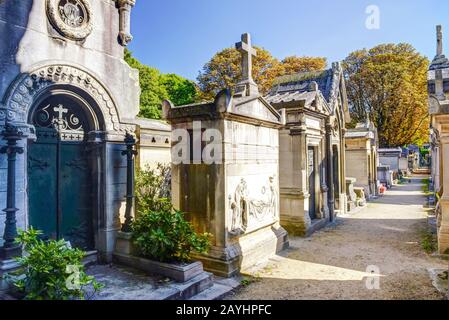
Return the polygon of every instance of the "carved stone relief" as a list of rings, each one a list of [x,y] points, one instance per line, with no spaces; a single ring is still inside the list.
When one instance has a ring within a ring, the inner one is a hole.
[[[249,197],[248,185],[245,179],[243,177],[237,186],[233,194],[229,196],[229,201],[232,220],[229,233],[233,235],[238,235],[246,233],[248,226],[255,226],[259,225],[265,221],[275,221],[279,218],[277,217],[278,209],[278,190],[273,177],[269,177],[269,180],[266,185],[262,187],[260,193],[262,197],[257,199]]]
[[[55,85],[68,85],[78,87],[91,96],[96,102],[100,109],[105,122],[106,131],[135,132],[135,126],[122,124],[120,123],[115,104],[106,89],[93,77],[86,72],[75,67],[67,65],[51,65],[36,70],[20,77],[9,90],[9,94],[5,100],[5,106],[0,105],[0,125],[10,122],[26,125],[27,121],[28,113],[37,97],[41,94]]]
[[[83,40],[89,36],[93,28],[93,14],[89,0],[47,0],[47,15],[51,24],[60,34],[72,40],[79,41]]]

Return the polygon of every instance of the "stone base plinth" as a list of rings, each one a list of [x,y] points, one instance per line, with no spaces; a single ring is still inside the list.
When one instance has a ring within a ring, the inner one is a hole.
[[[195,255],[194,258],[202,262],[205,270],[213,273],[216,275],[224,277],[231,277],[246,269],[265,261],[277,253],[289,247],[288,234],[284,228],[280,227],[276,228],[269,226],[248,234],[241,236],[225,248],[216,247],[212,247],[209,251],[207,255]]]
[[[287,231],[290,236],[297,236],[301,237],[306,236],[307,232],[307,227],[305,221],[299,217],[294,217],[283,215],[281,215],[281,219],[280,223],[285,230]]]
[[[203,269],[202,263],[197,261],[188,264],[174,263],[165,263],[125,254],[113,253],[113,260],[115,263],[131,267],[152,274],[159,274],[171,278],[178,282],[183,283],[188,281],[204,272]]]
[[[438,232],[438,252],[441,254],[449,254],[449,225],[441,225]]]
[[[120,231],[117,234],[116,242],[115,247],[114,253],[129,255],[133,255],[137,253],[137,249],[135,247],[132,242],[132,235],[133,234]]]
[[[347,211],[350,212],[355,210],[357,206],[356,207],[356,203],[352,201],[348,201],[347,204]]]

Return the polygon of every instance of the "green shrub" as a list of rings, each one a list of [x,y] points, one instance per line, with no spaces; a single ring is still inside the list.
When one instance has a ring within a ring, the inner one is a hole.
[[[19,235],[16,241],[22,244],[25,252],[24,256],[17,259],[23,273],[23,277],[14,280],[14,284],[20,292],[25,295],[25,299],[34,300],[54,300],[85,299],[88,295],[86,289],[89,285],[93,290],[92,295],[96,293],[102,286],[93,277],[86,274],[82,263],[85,253],[81,250],[69,247],[64,240],[55,241],[55,240],[44,241],[38,238],[41,232],[32,228],[27,231],[19,231]]]
[[[171,204],[167,199],[162,199],[156,206],[158,210],[152,210],[141,212],[132,224],[133,241],[143,256],[155,260],[162,262],[188,262],[192,251],[205,254],[210,246],[210,234],[206,233],[201,234],[197,234],[190,223],[186,221],[182,212],[173,210]]]
[[[160,199],[164,199],[171,200],[171,169],[169,165],[158,163],[156,168],[152,168],[148,166],[143,169],[138,171],[136,177],[136,194],[137,212],[160,211]]]

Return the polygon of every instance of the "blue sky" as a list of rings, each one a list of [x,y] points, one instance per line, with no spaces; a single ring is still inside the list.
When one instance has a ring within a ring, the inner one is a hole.
[[[319,0],[313,1],[307,0],[138,0],[132,12],[132,31],[134,39],[129,48],[139,60],[146,64],[157,68],[164,73],[175,73],[194,80],[203,66],[215,53],[224,48],[232,46],[239,40],[242,33],[251,32],[253,44],[263,47],[280,59],[290,55],[324,56],[328,58],[328,63],[344,59],[351,51],[363,48],[370,48],[380,43],[392,43],[406,42],[411,43],[418,51],[432,59],[436,52],[435,25],[442,24],[446,41],[449,44],[449,0]],[[376,5],[380,10],[380,30],[370,30],[365,27],[365,22],[368,16],[365,11],[369,5]]]

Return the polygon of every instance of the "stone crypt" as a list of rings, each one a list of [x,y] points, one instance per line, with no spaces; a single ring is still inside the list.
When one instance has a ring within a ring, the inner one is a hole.
[[[235,95],[225,89],[218,94],[213,102],[175,107],[168,101],[164,102],[163,110],[164,116],[172,124],[172,199],[174,207],[186,213],[188,218],[198,231],[212,233],[212,247],[207,255],[196,257],[204,263],[205,269],[219,275],[229,277],[248,267],[261,262],[288,246],[287,233],[279,224],[279,130],[282,125],[282,116],[259,94],[257,86],[251,76],[252,58],[255,52],[251,45],[250,34],[244,34],[241,42],[236,45],[242,55],[242,79],[235,89]],[[214,149],[216,160],[212,163],[203,157]],[[183,161],[177,161],[181,154]],[[187,140],[190,144],[184,145]]]
[[[365,196],[367,200],[378,195],[378,171],[377,169],[379,165],[378,148],[378,137],[377,130],[374,124],[368,117],[364,123],[358,123],[355,128],[349,129],[346,133],[346,155],[347,153],[346,168],[347,176],[356,179],[354,185],[359,188],[363,188]]]
[[[0,2],[0,112],[0,206],[7,214],[0,214],[0,226],[1,268],[7,269],[9,259],[20,253],[13,240],[18,228],[24,229],[30,226],[44,231],[46,237],[68,239],[73,246],[98,253],[101,260],[110,261],[114,247],[116,233],[120,228],[125,202],[127,163],[122,153],[125,148],[124,139],[127,133],[133,135],[136,130],[135,117],[139,110],[139,93],[138,72],[130,68],[123,59],[124,47],[131,41],[130,28],[130,11],[136,0],[19,0],[6,0]]]
[[[438,241],[438,249],[441,254],[449,254],[449,153],[449,61],[443,53],[443,44],[442,27],[437,25],[437,53],[429,68],[428,75],[429,111],[431,120],[432,164],[431,174],[435,192],[439,195],[439,200],[436,207],[437,219]]]
[[[335,219],[338,212],[344,213],[346,209],[345,156],[345,140],[344,135],[346,123],[350,121],[343,70],[340,63],[333,63],[331,69],[285,76],[275,80],[275,84],[266,99],[274,108],[285,115],[285,122],[280,133],[280,183],[281,201],[280,206],[281,224],[291,234],[303,236],[308,235]]]

